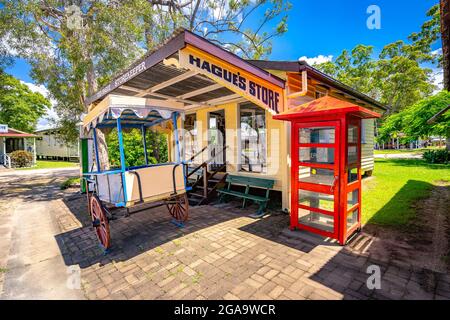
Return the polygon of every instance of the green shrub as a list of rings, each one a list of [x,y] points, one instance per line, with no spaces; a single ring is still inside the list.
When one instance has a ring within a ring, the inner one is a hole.
[[[431,163],[445,163],[445,164],[450,162],[450,151],[449,151],[445,149],[442,149],[438,150],[428,150],[424,152],[423,157],[426,162]]]
[[[19,150],[12,152],[10,155],[11,161],[11,165],[14,167],[28,167],[32,165],[33,157],[32,153],[29,152],[24,150]]]

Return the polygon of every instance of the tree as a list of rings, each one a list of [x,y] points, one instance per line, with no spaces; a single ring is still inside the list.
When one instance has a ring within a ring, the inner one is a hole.
[[[28,132],[33,132],[35,129],[39,118],[45,114],[51,105],[47,99],[39,93],[31,91],[28,86],[22,83],[17,79],[10,75],[0,71],[0,123],[8,125],[16,129]]]
[[[410,34],[408,43],[400,40],[385,46],[377,58],[373,58],[373,46],[358,45],[350,52],[344,50],[334,61],[325,63],[317,66],[318,68],[359,91],[364,93],[390,107],[389,113],[396,113],[433,93],[435,87],[432,83],[433,78],[432,69],[422,67],[422,63],[429,62],[437,64],[440,57],[433,53],[432,46],[439,38],[439,8],[436,4],[426,13],[430,19],[423,24],[419,32]]]
[[[427,137],[434,135],[439,136],[447,136],[450,128],[450,113],[446,113],[440,116],[436,121],[431,124],[428,123],[428,120],[441,110],[450,104],[450,92],[444,90],[444,91],[420,101],[400,112],[392,115],[388,117],[379,130],[378,140],[381,142],[386,141],[393,137],[395,137],[400,133],[404,134],[403,140],[407,141],[416,140],[420,138]]]
[[[450,91],[450,0],[441,0],[440,3],[441,33],[443,57],[444,82],[444,89]]]
[[[53,0],[42,1],[30,0],[0,0],[0,36],[17,55],[28,60],[32,67],[32,77],[39,84],[45,85],[56,102],[55,109],[63,124],[72,126],[71,133],[84,109],[85,98],[110,81],[113,76],[143,54],[147,50],[152,49],[179,27],[185,27],[245,57],[260,58],[266,56],[271,50],[270,40],[287,30],[287,16],[283,13],[291,7],[287,0],[222,0],[218,1],[206,0],[134,0],[122,1],[112,0],[98,1],[76,0],[71,1]],[[279,19],[275,30],[268,30],[267,24],[275,19]],[[253,16],[262,12],[262,19],[259,23]]]
[[[146,44],[149,49],[166,38],[178,27],[183,27],[204,37],[237,54],[246,58],[257,59],[266,57],[271,51],[271,39],[282,34],[287,31],[287,16],[286,12],[290,10],[291,4],[285,0],[188,0],[156,1],[148,0],[151,6],[144,14]],[[277,19],[275,28],[267,30],[267,25]],[[261,19],[256,19],[256,16],[261,16]]]
[[[450,0],[441,0],[440,3],[441,29],[441,33],[443,57],[442,61],[444,74],[444,90],[450,91]],[[446,146],[449,151],[450,149],[450,127],[447,133]],[[448,109],[443,109],[439,112],[448,112]],[[436,120],[432,117],[429,121],[433,122]]]
[[[137,129],[133,129],[128,132],[123,132],[123,139],[124,145],[126,166],[137,166],[145,164],[145,157],[142,138],[141,131]],[[168,161],[168,154],[167,137],[163,134],[156,131],[148,130],[146,134],[148,160],[150,164],[163,163]],[[108,148],[108,154],[110,165],[113,167],[120,167],[120,155],[117,131],[115,129],[105,135]]]

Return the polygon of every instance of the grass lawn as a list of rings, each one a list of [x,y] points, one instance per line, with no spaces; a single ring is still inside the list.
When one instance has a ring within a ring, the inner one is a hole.
[[[64,190],[72,186],[79,186],[80,182],[80,177],[73,177],[69,178],[62,183],[60,187],[63,191]]]
[[[450,181],[450,165],[428,164],[422,160],[410,159],[375,159],[375,168],[373,177],[363,181],[364,186],[362,200],[362,223],[368,223],[397,226],[405,225],[409,220],[415,216],[416,212],[413,206],[416,201],[428,197],[431,190],[438,180],[443,181]]]
[[[444,149],[444,147],[441,148],[437,147],[429,147],[429,148],[409,149],[392,149],[378,150],[374,150],[374,154],[392,154],[411,153],[422,153],[427,150],[433,150]]]
[[[60,161],[53,161],[37,160],[37,162],[36,166],[31,167],[27,168],[17,168],[17,170],[22,170],[39,169],[58,168],[74,167],[78,166],[78,163],[74,162]]]

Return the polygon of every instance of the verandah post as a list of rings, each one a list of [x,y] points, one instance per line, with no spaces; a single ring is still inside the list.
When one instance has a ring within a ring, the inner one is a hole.
[[[174,132],[176,148],[175,157],[177,163],[180,163],[181,155],[179,141],[178,131],[177,120],[178,116],[178,112],[173,112],[172,115],[173,124],[174,128]]]
[[[126,167],[124,150],[123,139],[122,129],[121,122],[120,118],[117,118],[117,126],[119,145],[120,159],[121,165],[121,169],[122,181],[124,198],[124,202],[125,206],[127,202],[127,196],[126,181],[125,177]]]
[[[141,131],[143,142],[144,151],[145,161],[146,165],[148,165],[148,155],[147,151],[146,134],[146,127],[143,125],[141,125]]]

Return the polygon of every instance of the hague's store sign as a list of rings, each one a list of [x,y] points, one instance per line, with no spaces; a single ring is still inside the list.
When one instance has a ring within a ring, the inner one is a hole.
[[[275,114],[283,111],[283,89],[271,83],[233,65],[225,62],[200,50],[188,46],[179,52],[179,56],[180,66],[193,70],[205,75],[221,84],[236,93],[260,106],[268,109]]]

